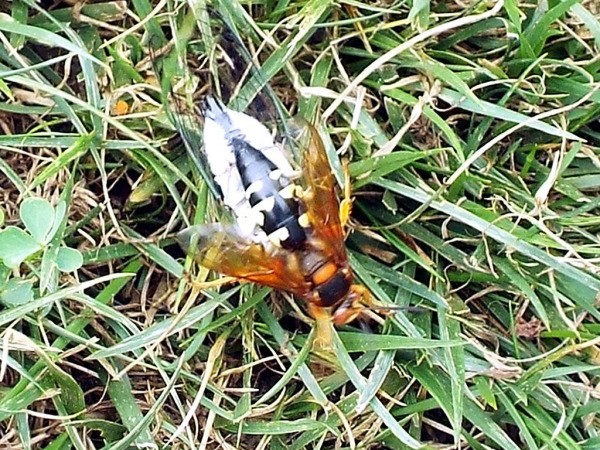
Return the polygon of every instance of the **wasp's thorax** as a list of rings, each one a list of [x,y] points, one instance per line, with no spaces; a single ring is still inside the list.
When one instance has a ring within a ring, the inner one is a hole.
[[[313,292],[310,299],[316,306],[329,308],[334,306],[340,302],[348,293],[352,283],[352,275],[348,268],[339,266],[324,255],[319,249],[309,245],[303,252],[301,260],[301,268],[306,278],[312,282],[313,286]]]

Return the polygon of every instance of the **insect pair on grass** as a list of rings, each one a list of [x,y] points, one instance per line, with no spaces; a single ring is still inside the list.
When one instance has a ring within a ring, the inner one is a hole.
[[[294,294],[305,302],[309,313],[317,322],[332,321],[336,325],[345,324],[355,319],[369,302],[369,295],[364,287],[354,284],[345,248],[340,206],[335,189],[335,182],[322,140],[313,126],[296,118],[288,128],[291,134],[286,138],[301,151],[301,161],[298,168],[293,167],[281,147],[275,144],[267,128],[251,116],[229,109],[221,101],[209,96],[203,103],[204,129],[204,154],[225,205],[234,213],[236,223],[199,225],[188,228],[177,235],[179,242],[203,266],[234,278],[250,281]]]
[[[276,144],[269,130],[254,117],[226,107],[216,96],[204,96],[200,113],[205,120],[201,140],[194,126],[188,127],[177,113],[178,107],[171,116],[183,139],[189,153],[214,193],[218,193],[226,207],[233,213],[234,219],[231,224],[219,223],[192,226],[178,234],[179,243],[203,266],[234,278],[253,282],[293,294],[304,301],[310,315],[319,323],[345,324],[355,319],[370,303],[369,292],[363,287],[354,283],[344,244],[344,234],[334,179],[323,142],[315,128],[306,122],[297,119],[284,128],[280,140],[297,150],[298,162],[294,162],[280,144]],[[226,60],[240,66],[245,62],[250,69],[236,72],[250,74],[249,80],[261,80],[261,74],[232,30],[225,26],[218,46],[227,55]],[[277,101],[266,83],[260,83],[276,110]],[[212,86],[225,86],[217,78],[219,71],[209,70],[213,77]],[[341,208],[349,214],[349,193]],[[167,75],[167,81],[172,82],[174,77]],[[173,90],[167,91],[173,101]],[[188,123],[194,122],[187,113]]]

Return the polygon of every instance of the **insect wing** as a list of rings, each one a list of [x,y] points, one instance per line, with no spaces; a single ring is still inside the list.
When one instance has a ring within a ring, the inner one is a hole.
[[[310,287],[306,282],[300,271],[292,253],[276,249],[269,250],[260,243],[254,242],[242,235],[237,227],[218,224],[209,224],[189,227],[178,234],[177,239],[182,247],[192,254],[198,263],[205,267],[223,274],[296,294],[300,296],[306,295]]]
[[[305,205],[310,224],[314,233],[327,246],[322,250],[328,253],[338,262],[345,262],[347,258],[344,245],[344,235],[340,221],[339,212],[339,202],[335,190],[335,183],[324,145],[316,129],[307,122],[301,119],[294,119],[293,127],[296,135],[296,143],[303,152],[303,181],[306,191],[302,199]]]
[[[218,186],[209,170],[207,170],[208,162],[205,157],[199,149],[202,147],[202,138],[195,118],[191,113],[185,112],[181,109],[170,109],[167,105],[167,110],[170,117],[171,121],[177,130],[180,136],[189,156],[199,171],[204,181],[205,181],[213,195],[218,198],[221,194]]]

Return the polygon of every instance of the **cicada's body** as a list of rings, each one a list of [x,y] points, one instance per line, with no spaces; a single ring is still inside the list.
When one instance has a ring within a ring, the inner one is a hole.
[[[210,96],[204,103],[205,126],[204,130],[205,152],[213,175],[222,192],[224,202],[236,215],[237,225],[214,224],[189,227],[177,236],[181,244],[192,252],[201,265],[226,275],[268,286],[295,294],[307,303],[310,314],[317,319],[332,316],[336,326],[354,320],[363,308],[361,301],[366,293],[362,286],[353,285],[353,277],[347,259],[334,180],[322,141],[313,127],[307,124],[302,125],[297,141],[303,154],[300,173],[295,172],[282,150],[276,146],[266,127],[250,116],[230,110]]]
[[[290,164],[281,151],[274,143],[268,131],[262,124],[252,117],[231,110],[209,96],[204,103],[205,129],[204,135],[206,151],[211,170],[223,193],[225,202],[233,211],[241,228],[252,228],[255,233],[264,233],[275,245],[291,250],[301,247],[306,242],[306,235],[298,220],[301,216],[299,203],[295,195],[297,186],[291,181],[295,174]]]

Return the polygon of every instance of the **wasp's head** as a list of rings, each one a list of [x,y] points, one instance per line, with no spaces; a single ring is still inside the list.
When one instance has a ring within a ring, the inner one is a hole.
[[[352,285],[349,290],[347,295],[343,299],[332,311],[334,326],[340,326],[351,322],[357,318],[364,310],[370,306],[371,302],[370,295],[367,289],[360,285]]]

